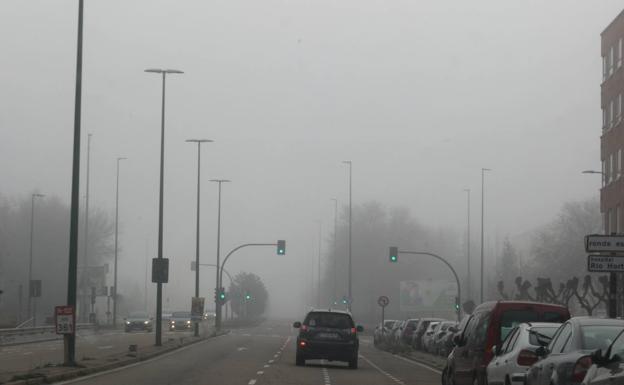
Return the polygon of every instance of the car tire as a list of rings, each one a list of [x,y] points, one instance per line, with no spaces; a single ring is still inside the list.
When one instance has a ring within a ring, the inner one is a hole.
[[[305,366],[305,358],[301,352],[300,354],[299,350],[296,354],[296,366]]]
[[[348,364],[350,369],[357,369],[358,367],[358,357],[356,353],[355,357],[350,360]]]

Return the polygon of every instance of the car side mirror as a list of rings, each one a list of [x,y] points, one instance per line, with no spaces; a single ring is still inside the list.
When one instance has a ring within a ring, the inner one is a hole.
[[[301,326],[301,322],[297,321],[293,323],[293,327],[296,328],[300,328]]]
[[[538,357],[542,358],[548,355],[549,353],[549,349],[543,346],[541,346],[536,349],[535,353]]]
[[[357,332],[363,332],[364,330],[363,326],[359,325],[358,324],[356,328]]]
[[[499,356],[501,352],[501,351],[500,347],[496,345],[495,345],[493,346],[492,347],[492,351],[495,356]]]

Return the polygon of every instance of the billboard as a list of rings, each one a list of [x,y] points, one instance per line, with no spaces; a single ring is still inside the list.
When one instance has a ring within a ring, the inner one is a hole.
[[[446,311],[454,309],[455,303],[455,298],[457,295],[457,283],[441,280],[429,280],[413,280],[400,282],[400,310],[406,312],[423,312]]]

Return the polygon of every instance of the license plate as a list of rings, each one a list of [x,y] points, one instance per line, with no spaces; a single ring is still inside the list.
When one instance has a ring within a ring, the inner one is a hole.
[[[334,333],[320,333],[318,334],[319,338],[328,339],[338,339],[338,334]]]

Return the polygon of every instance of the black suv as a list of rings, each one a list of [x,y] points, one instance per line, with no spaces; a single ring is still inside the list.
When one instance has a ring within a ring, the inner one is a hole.
[[[350,368],[356,369],[358,365],[358,355],[359,341],[356,333],[363,331],[362,325],[356,327],[350,313],[342,311],[329,310],[313,310],[307,314],[303,323],[295,322],[293,326],[300,329],[296,344],[296,366],[304,366],[306,359],[326,359],[330,361],[343,361],[348,362]]]

